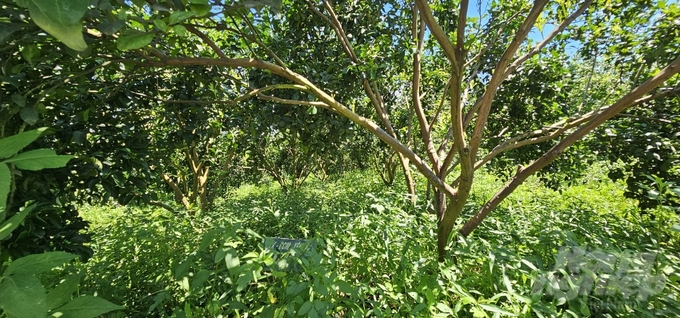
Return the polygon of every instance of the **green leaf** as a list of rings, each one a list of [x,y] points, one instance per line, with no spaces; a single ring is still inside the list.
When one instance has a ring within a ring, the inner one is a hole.
[[[147,45],[152,41],[154,37],[154,33],[148,33],[135,30],[130,30],[120,35],[117,42],[117,48],[122,51],[138,49],[143,47]]]
[[[85,273],[81,273],[70,275],[48,293],[46,298],[48,309],[51,310],[56,308],[62,305],[70,300],[72,295],[76,291],[81,280]]]
[[[57,315],[57,313],[61,313],[61,318],[89,318],[96,317],[111,311],[124,309],[124,307],[114,304],[102,298],[87,295],[76,298],[65,305],[55,310],[53,315]]]
[[[193,12],[185,11],[175,11],[170,15],[168,25],[173,25],[181,22],[193,16],[194,14]]]
[[[18,25],[15,25],[7,23],[1,28],[0,29],[0,44],[5,44],[12,34],[17,31],[21,29],[22,27]]]
[[[157,19],[153,21],[154,25],[161,31],[163,32],[167,32],[168,28],[166,23],[162,20],[161,19]]]
[[[671,228],[671,230],[676,232],[680,232],[680,224],[674,224]]]
[[[26,98],[23,96],[19,94],[13,94],[11,98],[14,103],[20,107],[25,107],[26,103]]]
[[[195,290],[198,289],[203,286],[203,285],[209,278],[212,273],[212,271],[204,269],[202,269],[197,273],[196,273],[191,282],[191,290]]]
[[[237,292],[240,292],[244,290],[247,286],[249,284],[253,281],[254,277],[253,272],[252,270],[247,270],[243,275],[238,278],[237,283],[237,289],[236,287]]]
[[[147,313],[150,313],[163,302],[166,300],[171,298],[170,295],[170,293],[166,291],[162,291],[164,292],[161,292],[154,297],[154,302],[149,308]]]
[[[14,1],[19,7],[24,8],[28,8],[28,1],[30,0],[14,0]]]
[[[64,167],[74,156],[68,155],[57,155],[55,151],[51,149],[36,149],[30,151],[24,152],[17,155],[4,161],[6,163],[13,163],[18,169],[34,171],[44,169]]]
[[[344,281],[338,281],[336,284],[340,292],[350,295],[354,293],[354,288],[348,283]]]
[[[371,208],[375,209],[377,212],[382,213],[385,211],[385,207],[384,206],[380,204],[375,203],[371,205]]]
[[[436,307],[440,312],[452,315],[454,314],[452,309],[446,304],[442,303],[438,303],[436,306]]]
[[[585,317],[590,317],[591,315],[591,313],[588,305],[586,304],[580,306],[580,311],[584,318]]]
[[[26,318],[45,317],[48,311],[46,303],[46,298],[44,289],[39,280],[34,275],[17,275],[9,277],[3,277],[0,287],[0,307],[6,312],[4,313],[19,318]]]
[[[110,22],[100,23],[97,27],[98,30],[105,34],[110,35],[111,35],[117,32],[125,26],[125,21],[123,20],[117,20]]]
[[[34,125],[38,120],[39,119],[39,115],[35,108],[30,106],[28,107],[23,107],[20,111],[20,116],[23,121],[30,125]]]
[[[33,64],[34,61],[40,57],[41,53],[39,48],[35,45],[29,45],[25,47],[21,50],[21,54],[24,59],[30,63]]]
[[[72,260],[77,257],[76,255],[60,251],[56,251],[52,252],[48,252],[40,254],[33,254],[22,257],[10,263],[5,271],[4,275],[8,275],[15,274],[19,275],[24,274],[38,274],[52,269]]]
[[[198,251],[205,251],[215,240],[221,234],[221,230],[219,229],[212,229],[202,236],[201,242],[199,246]]]
[[[185,27],[182,25],[174,25],[172,28],[173,32],[177,34],[177,35],[181,37],[185,36],[187,31]]]
[[[313,303],[308,301],[307,300],[300,308],[300,309],[297,314],[300,315],[304,315],[310,311],[313,307]]]
[[[48,128],[40,128],[38,129],[29,131],[17,134],[0,140],[0,159],[6,158],[11,156],[19,151],[41,136],[42,134]]]
[[[308,108],[307,111],[308,114],[313,115],[317,114],[318,111],[316,107],[314,106],[312,106]]]
[[[210,5],[200,4],[190,4],[189,6],[191,11],[195,14],[195,16],[201,17],[206,15],[209,14],[212,7]]]
[[[28,4],[30,16],[37,25],[48,33],[53,36],[73,50],[80,51],[86,50],[87,46],[83,37],[81,20],[87,10],[90,0],[30,0]]]
[[[225,261],[227,269],[231,269],[240,266],[240,260],[235,250],[232,249],[227,253],[225,257]]]
[[[35,204],[30,206],[26,207],[12,216],[11,218],[0,225],[0,240],[1,240],[9,236],[9,235],[23,220],[35,207]],[[5,207],[3,206],[1,210],[3,210],[3,215]]]

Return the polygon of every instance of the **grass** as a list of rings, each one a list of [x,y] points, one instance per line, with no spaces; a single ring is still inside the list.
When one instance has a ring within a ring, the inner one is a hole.
[[[90,221],[96,255],[87,263],[78,265],[88,272],[83,290],[96,293],[128,309],[110,316],[141,317],[253,317],[283,317],[448,316],[473,317],[512,316],[529,317],[630,316],[680,316],[678,279],[680,271],[678,235],[670,230],[676,215],[663,210],[654,211],[655,219],[638,214],[634,201],[623,198],[623,184],[608,182],[601,167],[580,184],[557,192],[543,187],[537,179],[530,179],[511,196],[467,239],[457,238],[451,244],[452,261],[436,263],[435,220],[421,200],[412,208],[401,184],[386,188],[370,170],[348,173],[344,178],[324,183],[313,179],[301,189],[283,194],[275,184],[242,187],[215,203],[216,209],[193,216],[175,215],[165,211],[146,208],[83,207],[83,217]],[[281,255],[261,248],[264,237],[305,238],[319,242],[316,249],[304,255]],[[470,216],[501,184],[491,174],[479,173],[465,216]],[[296,262],[301,271],[275,271],[277,262]],[[664,285],[648,285],[650,279],[663,279]]]

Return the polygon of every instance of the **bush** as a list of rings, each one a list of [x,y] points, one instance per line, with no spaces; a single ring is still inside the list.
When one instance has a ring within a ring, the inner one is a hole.
[[[198,215],[179,217],[160,210],[89,207],[83,216],[93,224],[95,256],[87,265],[89,288],[129,308],[125,316],[191,317],[246,316],[281,317],[306,316],[458,316],[462,317],[509,316],[674,316],[680,314],[676,282],[680,277],[677,236],[667,225],[677,221],[672,212],[655,220],[640,218],[634,201],[623,198],[623,185],[590,175],[587,183],[562,190],[563,194],[544,188],[536,178],[515,193],[468,239],[458,238],[451,246],[452,259],[438,264],[432,240],[435,235],[435,219],[426,210],[424,201],[413,209],[402,188],[385,188],[377,177],[361,172],[327,184],[315,180],[299,190],[282,193],[277,185],[241,187],[228,201],[219,201],[215,210]],[[276,252],[263,248],[264,237],[305,238],[318,243],[315,249],[302,255],[302,251]],[[486,184],[495,182],[493,176],[482,174],[469,213],[491,195]],[[299,270],[278,271],[286,262]],[[659,284],[644,284],[653,280]]]

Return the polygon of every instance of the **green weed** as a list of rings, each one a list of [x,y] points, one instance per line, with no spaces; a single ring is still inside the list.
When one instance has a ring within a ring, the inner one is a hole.
[[[623,185],[596,178],[558,192],[542,187],[538,180],[531,180],[510,197],[468,239],[458,238],[451,244],[452,259],[438,264],[434,244],[436,219],[426,212],[426,203],[421,197],[414,208],[399,185],[387,189],[374,174],[362,170],[330,182],[312,180],[301,189],[282,193],[276,184],[241,187],[228,198],[216,201],[215,209],[197,216],[177,215],[154,209],[88,207],[82,215],[92,223],[94,258],[82,266],[88,270],[88,289],[127,307],[126,317],[253,317],[363,317],[444,316],[465,317],[549,317],[678,315],[680,269],[677,238],[668,225],[678,220],[662,212],[655,222],[639,215],[634,201],[623,198]],[[262,248],[264,237],[304,238],[318,242],[315,249],[303,255],[296,249],[283,254]],[[470,216],[490,195],[498,183],[492,175],[481,174],[466,213]],[[297,264],[298,271],[278,271],[280,262]],[[642,283],[656,278],[656,286]]]

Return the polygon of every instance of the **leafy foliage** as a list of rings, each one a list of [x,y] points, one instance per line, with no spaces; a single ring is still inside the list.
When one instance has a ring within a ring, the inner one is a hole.
[[[640,206],[644,209],[649,209],[658,206],[660,202],[657,198],[648,196],[649,190],[657,188],[656,182],[648,176],[655,176],[665,181],[680,180],[680,151],[680,138],[680,118],[676,115],[680,108],[677,98],[663,102],[654,102],[648,107],[631,110],[602,128],[594,146],[611,161],[623,160],[625,164],[609,172],[609,176],[613,179],[625,179],[628,185],[626,196],[640,200]],[[669,200],[666,204],[675,207],[680,207],[680,203],[676,200]]]
[[[60,249],[87,255],[86,236],[74,205],[90,202],[90,219],[104,218],[97,226],[96,257],[88,265],[92,291],[98,282],[112,282],[102,293],[128,306],[130,315],[187,316],[345,316],[600,316],[678,315],[677,285],[663,283],[678,281],[676,196],[676,128],[673,112],[653,117],[677,105],[678,79],[678,6],[660,1],[556,1],[494,1],[476,6],[480,13],[466,17],[469,1],[417,1],[339,2],[263,1],[64,1],[20,0],[2,2],[0,20],[1,67],[0,136],[18,134],[30,126],[55,126],[56,134],[18,155],[13,154],[26,144],[15,138],[0,165],[2,205],[0,239],[13,235],[3,243],[0,306],[9,316],[96,315],[119,308],[93,296],[70,299],[81,277],[70,277],[47,294],[38,274],[76,256],[52,251],[22,261],[21,254]],[[609,182],[576,179],[601,155],[627,161],[611,177],[628,174],[629,196],[640,198],[644,208],[662,205],[641,217]],[[402,189],[387,192],[365,172],[336,182],[335,192],[328,192],[329,182],[304,188],[302,182],[368,166],[369,156],[385,165],[382,181],[390,185],[396,176],[396,160],[401,165],[409,195]],[[280,255],[261,246],[265,236],[306,237],[319,247],[305,256],[296,250]],[[227,187],[263,177],[263,170],[279,183],[255,195],[239,193],[223,202]],[[416,199],[411,165],[426,177],[419,185],[434,185],[436,218]],[[102,209],[96,203],[111,203],[110,198],[122,205],[149,203],[172,211]],[[624,118],[604,127],[607,137],[577,142],[617,113]],[[509,182],[504,187],[479,169],[490,160]],[[64,169],[45,172],[36,170],[66,165],[51,149],[80,156]],[[529,177],[542,169],[543,182],[562,191],[561,198]],[[178,211],[166,203],[170,193],[185,208]],[[622,110],[641,103],[658,111]],[[532,187],[508,196],[527,179]],[[281,271],[287,261],[303,271]],[[437,252],[424,243],[437,236]],[[581,181],[597,187],[563,187]],[[28,202],[47,203],[34,213]],[[644,119],[663,124],[651,127],[639,123]],[[548,43],[536,39],[546,30]],[[450,235],[455,226],[464,237]],[[366,132],[354,133],[354,124]]]
[[[428,224],[432,215],[414,213],[403,189],[386,190],[377,176],[365,172],[347,174],[346,178],[331,183],[312,180],[300,189],[283,193],[277,184],[241,187],[229,201],[216,201],[216,210],[179,221],[163,210],[142,210],[131,208],[88,207],[85,211],[96,235],[97,252],[88,265],[91,281],[110,281],[106,287],[91,285],[104,295],[125,304],[132,316],[228,315],[301,316],[369,315],[490,317],[496,314],[525,317],[538,316],[577,316],[676,315],[680,310],[679,289],[670,281],[677,281],[680,261],[676,256],[680,236],[669,230],[675,219],[672,214],[658,212],[656,221],[638,218],[634,201],[623,199],[623,184],[609,182],[601,167],[589,175],[588,184],[565,188],[562,196],[542,186],[536,178],[513,195],[474,237],[455,241],[451,249],[459,263],[438,263],[435,250],[425,244],[434,234]],[[316,250],[303,256],[293,249],[286,258],[262,247],[264,237],[306,238],[318,242]],[[482,204],[495,187],[494,176],[483,174],[483,186],[474,192],[473,204]],[[276,270],[278,262],[293,262],[300,265],[301,272]],[[609,255],[595,271],[585,262],[595,260],[598,255]],[[651,290],[636,289],[652,279],[670,283],[650,286]],[[606,292],[592,287],[608,282],[610,289]],[[563,261],[567,251],[584,251]],[[646,280],[631,287],[631,279]],[[632,275],[622,273],[630,269],[641,274]],[[170,269],[152,265],[169,264]],[[465,209],[472,214],[474,205]]]
[[[5,315],[15,317],[44,317],[49,315],[80,317],[94,317],[110,311],[123,308],[100,298],[85,296],[71,300],[72,295],[76,292],[81,275],[69,275],[65,281],[47,293],[38,276],[76,258],[77,255],[57,251],[12,258],[13,254],[18,254],[16,250],[11,250],[13,244],[9,244],[10,250],[5,247],[0,248],[0,308]],[[11,203],[16,180],[12,176],[17,169],[38,170],[64,167],[74,156],[58,155],[52,150],[42,149],[19,152],[38,138],[47,128],[41,128],[0,139],[0,161],[0,165],[7,173],[0,174],[0,240],[5,241],[34,209],[41,207],[34,203],[13,214],[7,208],[8,196]],[[22,253],[31,253],[26,248]],[[26,233],[18,231],[20,236]]]

